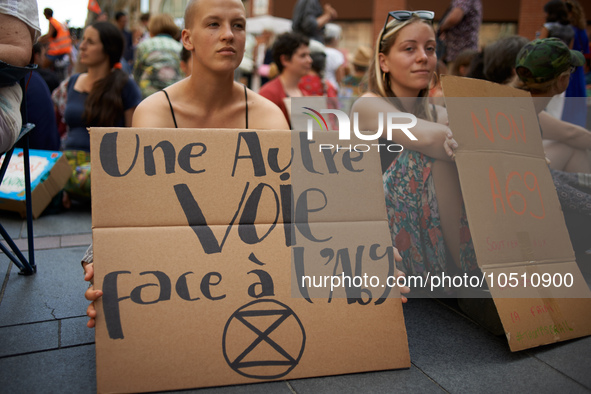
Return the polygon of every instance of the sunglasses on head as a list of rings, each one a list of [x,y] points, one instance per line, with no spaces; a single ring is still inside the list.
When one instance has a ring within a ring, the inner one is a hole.
[[[401,11],[390,11],[388,14],[381,33],[379,42],[381,43],[384,34],[388,23],[390,18],[391,17],[399,21],[406,21],[410,19],[414,16],[424,20],[432,21],[434,18],[434,12],[425,10],[415,11],[399,10]]]

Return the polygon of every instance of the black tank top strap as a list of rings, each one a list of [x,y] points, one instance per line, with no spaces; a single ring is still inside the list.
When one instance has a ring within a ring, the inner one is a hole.
[[[246,108],[245,115],[246,129],[250,128],[249,127],[248,116],[248,104],[247,89],[245,85],[244,85],[245,103],[245,110]]]
[[[169,104],[171,112],[172,117],[174,122],[175,128],[179,128],[178,127],[174,113],[171,101],[170,100],[168,93],[164,90],[161,91],[165,94],[165,95]]]

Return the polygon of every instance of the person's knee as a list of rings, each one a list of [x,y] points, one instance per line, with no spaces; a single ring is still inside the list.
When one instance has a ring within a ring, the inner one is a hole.
[[[22,120],[20,110],[20,104],[22,100],[22,90],[20,85],[16,84],[11,86],[0,88],[0,152],[4,152],[14,145],[22,127]]]

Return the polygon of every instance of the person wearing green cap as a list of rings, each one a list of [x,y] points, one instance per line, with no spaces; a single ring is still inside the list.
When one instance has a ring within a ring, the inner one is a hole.
[[[570,75],[575,68],[584,64],[584,56],[578,51],[571,50],[560,40],[556,38],[547,38],[535,40],[525,45],[518,54],[515,61],[515,70],[517,77],[513,82],[513,86],[528,91],[536,99],[534,103],[537,111],[540,115],[540,123],[543,131],[544,149],[551,162],[551,167],[569,172],[576,172],[587,173],[591,172],[591,163],[586,151],[591,140],[591,133],[579,127],[563,127],[569,124],[556,119],[551,119],[542,112],[552,97],[565,91],[569,83]]]
[[[580,52],[571,50],[560,40],[555,38],[548,38],[531,42],[525,45],[518,54],[515,63],[515,70],[518,78],[513,82],[513,86],[529,91],[535,99],[534,104],[539,114],[540,125],[544,138],[564,138],[563,134],[570,134],[570,147],[558,141],[544,140],[544,148],[546,155],[553,161],[555,157],[562,161],[568,148],[572,152],[567,163],[567,172],[555,169],[556,163],[550,162],[550,171],[566,221],[574,248],[584,250],[589,247],[587,231],[579,231],[586,228],[591,214],[591,186],[589,170],[591,166],[586,149],[591,143],[591,133],[583,128],[554,118],[543,111],[553,95],[566,91],[572,69],[583,64],[584,58]],[[590,249],[584,253],[591,253]],[[578,145],[580,149],[573,147]]]
[[[553,91],[557,94],[562,93],[568,85],[570,75],[574,67],[583,66],[585,61],[583,54],[578,51],[570,50],[560,39],[554,38],[547,38],[545,39],[537,39],[525,45],[518,54],[516,60],[515,68],[521,84],[521,88],[540,95],[546,96]]]

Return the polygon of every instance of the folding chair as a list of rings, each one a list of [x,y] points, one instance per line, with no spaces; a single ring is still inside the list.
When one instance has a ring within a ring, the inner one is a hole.
[[[0,242],[0,248],[20,270],[19,274],[24,275],[31,275],[37,272],[34,257],[33,226],[31,192],[30,164],[29,157],[29,133],[35,126],[27,122],[26,89],[27,77],[37,65],[18,67],[12,66],[0,61],[0,86],[8,86],[16,82],[19,83],[23,91],[23,99],[21,103],[21,113],[23,126],[17,140],[20,144],[23,150],[26,204],[27,233],[28,245],[28,261],[2,225],[0,223],[0,234],[10,248],[10,249]],[[14,146],[4,153],[4,159],[0,171],[0,183],[2,182],[14,150]]]

